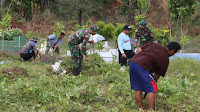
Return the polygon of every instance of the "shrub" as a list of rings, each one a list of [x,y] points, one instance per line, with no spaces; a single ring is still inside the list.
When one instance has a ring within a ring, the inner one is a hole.
[[[9,29],[4,31],[4,36],[4,40],[13,40],[13,37],[19,36],[24,34],[22,32],[20,29],[14,28],[16,29]],[[1,31],[0,33],[0,39],[2,39],[3,38],[3,34]]]

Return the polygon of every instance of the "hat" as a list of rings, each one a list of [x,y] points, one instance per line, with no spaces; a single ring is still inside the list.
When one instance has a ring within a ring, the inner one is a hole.
[[[128,31],[132,30],[131,26],[129,25],[125,25],[124,28],[124,30],[130,30]]]
[[[37,41],[38,42],[39,41],[37,37],[32,37],[31,41]]]
[[[92,26],[91,29],[93,32],[98,34],[99,30],[99,27],[97,26]]]
[[[139,24],[140,28],[142,26],[147,26],[149,24],[144,20],[142,20]]]

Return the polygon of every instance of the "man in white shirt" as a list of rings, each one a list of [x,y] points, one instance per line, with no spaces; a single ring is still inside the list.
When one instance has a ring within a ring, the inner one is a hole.
[[[132,29],[130,25],[125,25],[123,29],[123,30],[124,31],[119,34],[117,42],[118,42],[119,59],[119,61],[120,65],[124,67],[126,64],[127,66],[127,59],[132,58],[134,55],[134,53],[131,46],[130,41],[129,34]],[[124,71],[123,69],[122,71]]]

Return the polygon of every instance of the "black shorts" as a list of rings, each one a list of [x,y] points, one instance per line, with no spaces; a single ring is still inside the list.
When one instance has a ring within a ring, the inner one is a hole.
[[[24,61],[26,61],[32,58],[32,56],[35,60],[36,55],[35,57],[35,52],[33,50],[32,53],[20,53],[20,57],[23,58]]]
[[[122,66],[127,65],[127,59],[128,59],[132,58],[135,54],[133,50],[124,50],[125,55],[126,53],[127,58],[123,58],[121,53],[118,49],[119,53],[119,64]]]

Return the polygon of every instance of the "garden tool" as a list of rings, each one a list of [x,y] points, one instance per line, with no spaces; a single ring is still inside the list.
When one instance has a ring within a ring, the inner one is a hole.
[[[100,68],[101,66],[99,64],[89,61],[90,63],[96,65]]]
[[[144,99],[145,99],[147,95],[146,91],[143,98]]]
[[[41,56],[38,49],[37,49],[36,53],[36,57],[39,59],[41,59]]]

